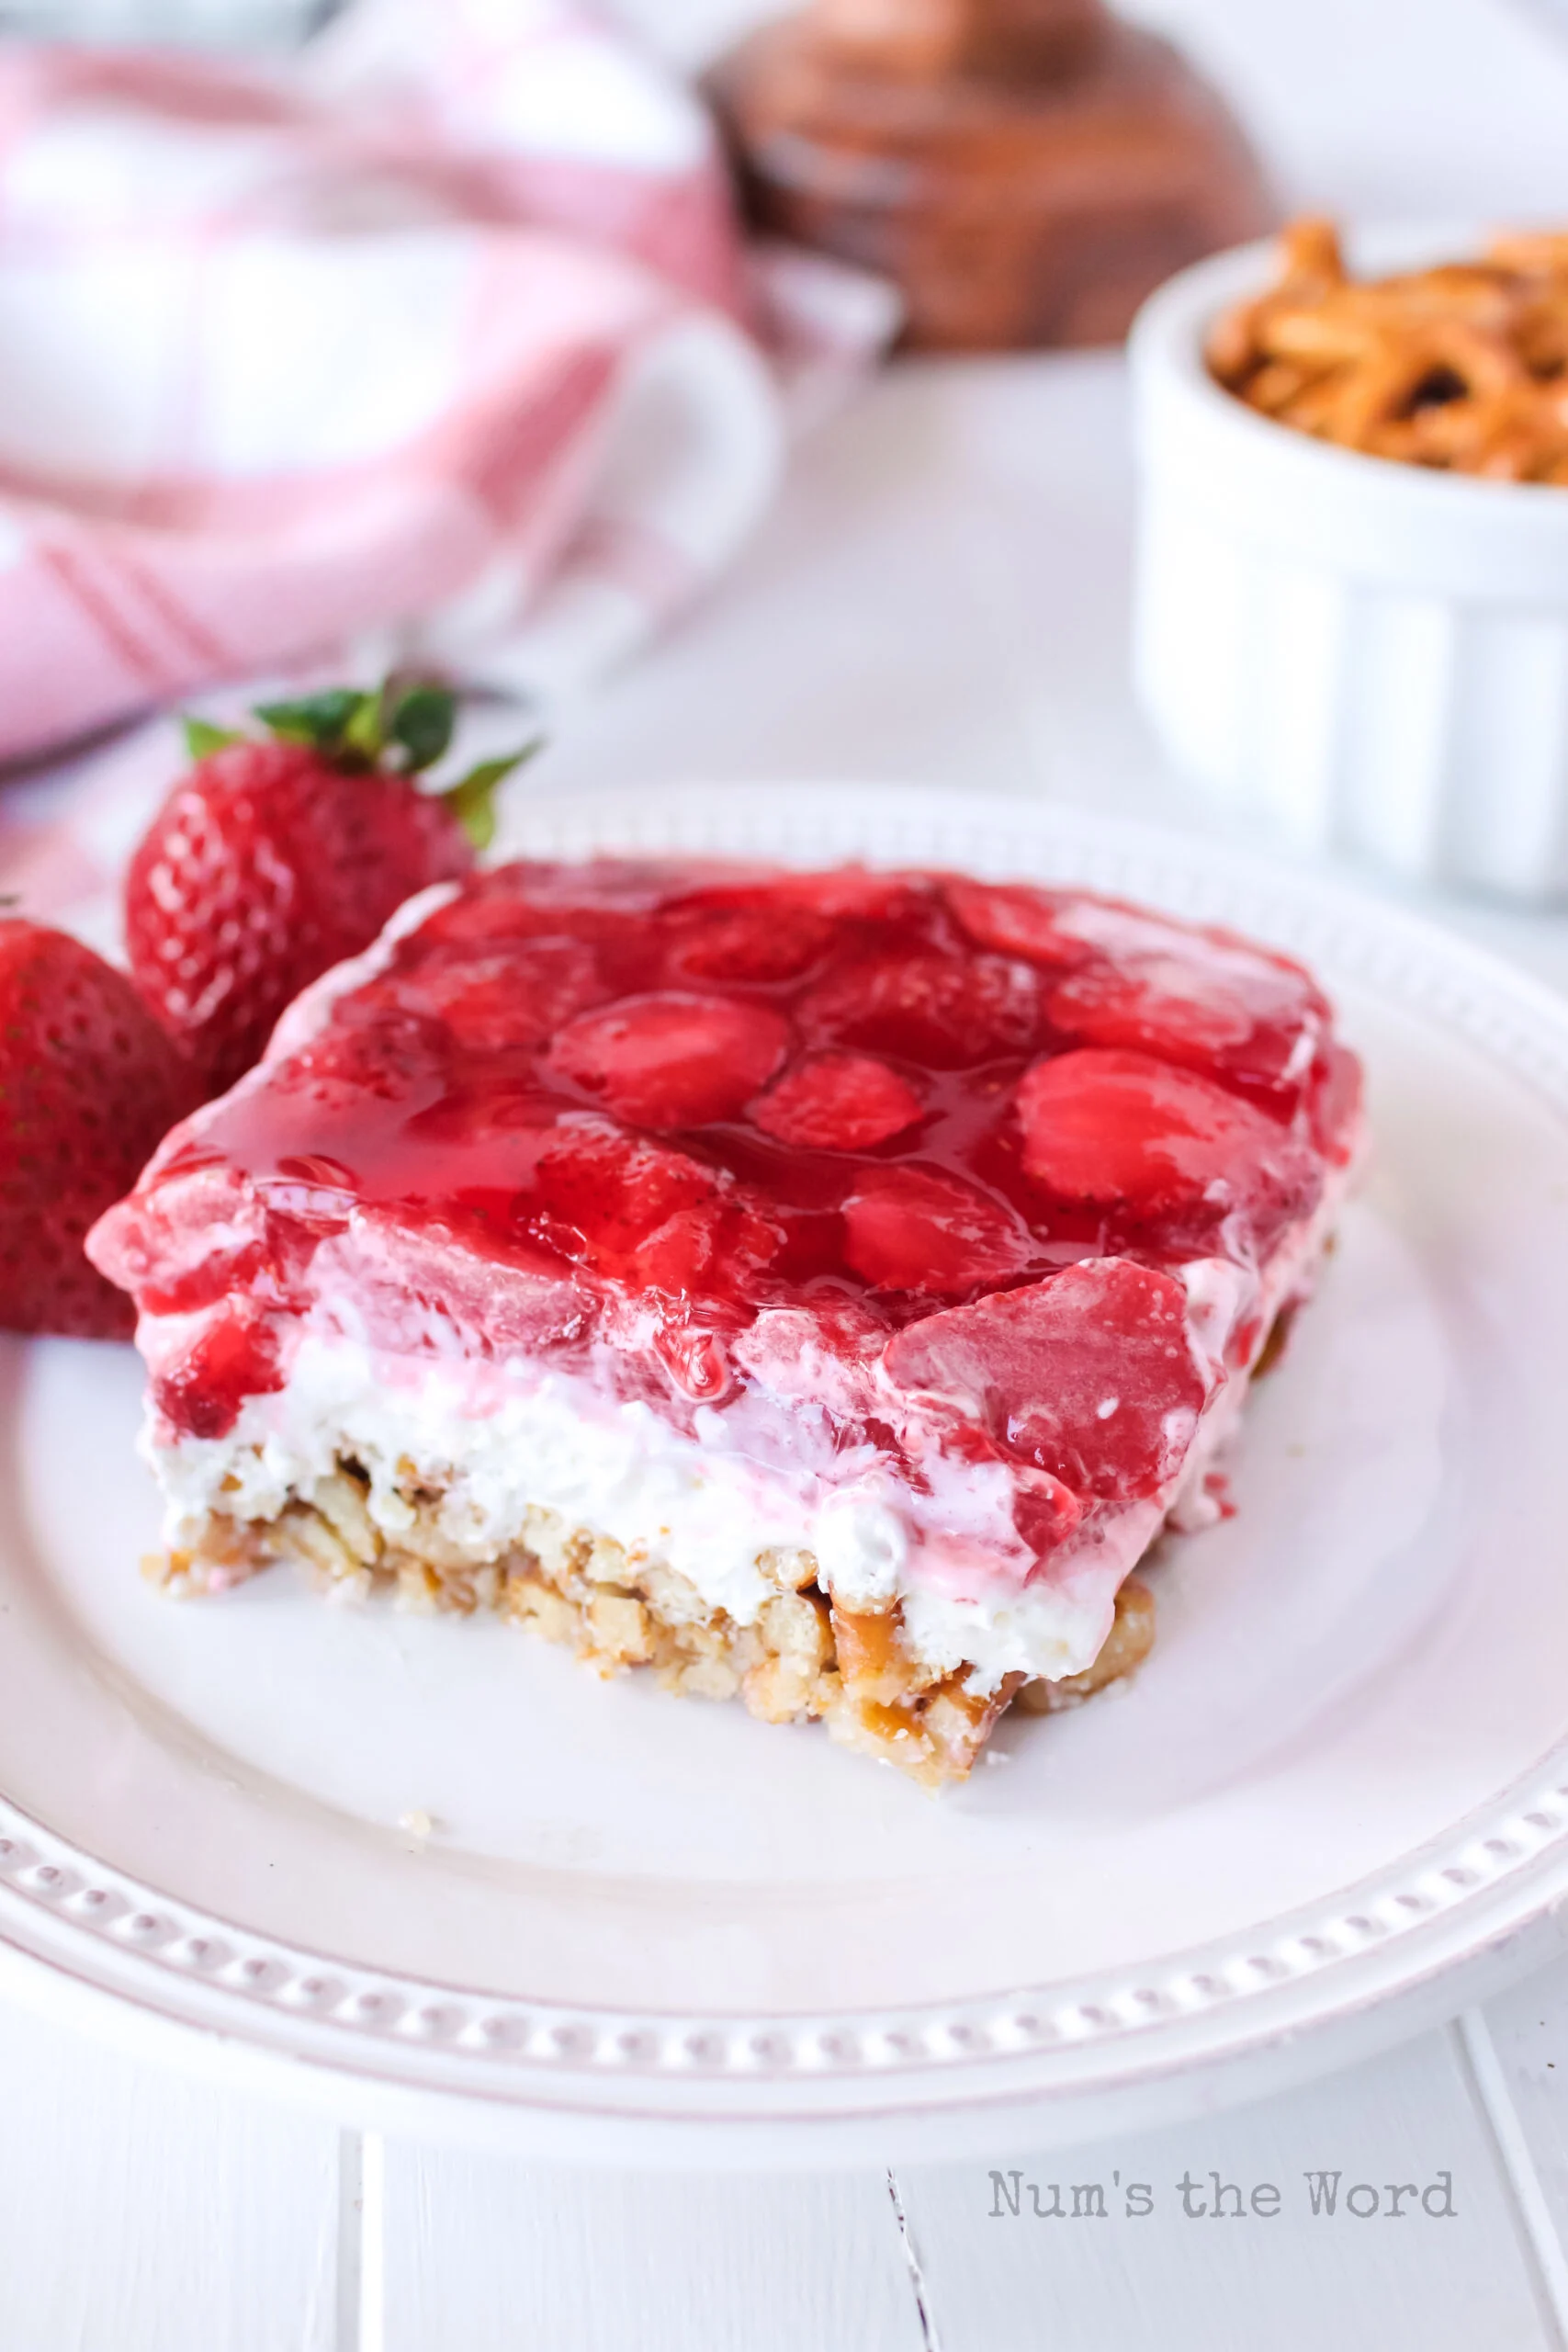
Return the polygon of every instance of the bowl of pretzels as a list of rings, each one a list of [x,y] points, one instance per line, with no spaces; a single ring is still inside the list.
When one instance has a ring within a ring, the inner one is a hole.
[[[1468,887],[1538,902],[1568,899],[1568,232],[1371,241],[1350,268],[1331,223],[1310,219],[1271,242],[1224,254],[1182,273],[1149,300],[1134,328],[1131,351],[1140,495],[1133,662],[1138,697],[1174,763],[1303,849],[1359,856],[1412,882]]]

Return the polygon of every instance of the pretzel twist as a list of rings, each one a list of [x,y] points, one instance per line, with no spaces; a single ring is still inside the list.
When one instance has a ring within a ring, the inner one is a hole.
[[[1211,332],[1206,355],[1213,376],[1237,397],[1279,422],[1345,447],[1432,468],[1513,481],[1568,484],[1568,233],[1522,232],[1496,238],[1483,258],[1365,282],[1348,278],[1333,222],[1303,217],[1283,232],[1280,275],[1269,291],[1224,314]]]

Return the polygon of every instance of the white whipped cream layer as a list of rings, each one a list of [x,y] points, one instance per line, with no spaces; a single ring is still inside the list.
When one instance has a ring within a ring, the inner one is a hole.
[[[974,1572],[977,1551],[1012,1540],[1008,1474],[958,1463],[928,1464],[930,1489],[916,1493],[893,1459],[869,1445],[846,1451],[829,1413],[753,1389],[723,1409],[698,1408],[689,1435],[645,1403],[616,1397],[608,1382],[523,1358],[502,1364],[389,1355],[365,1343],[340,1312],[310,1319],[291,1356],[285,1387],[247,1400],[232,1430],[220,1440],[179,1439],[150,1427],[145,1445],[169,1501],[165,1537],[173,1549],[190,1546],[209,1512],[266,1522],[332,1475],[340,1455],[356,1458],[370,1479],[369,1513],[391,1545],[408,1536],[413,1514],[401,1490],[412,1481],[438,1493],[441,1535],[475,1562],[492,1559],[520,1541],[530,1508],[542,1508],[671,1566],[692,1584],[706,1607],[750,1624],[775,1589],[757,1563],[769,1549],[810,1551],[829,1595],[851,1611],[902,1603],[905,1642],[922,1661],[944,1672],[967,1666],[969,1689],[989,1693],[1011,1674],[1058,1679],[1088,1668],[1109,1632],[1116,1590],[1168,1519],[1190,1527],[1215,1514],[1205,1484],[1246,1401],[1246,1373],[1218,1379],[1179,1474],[1161,1493],[1096,1515],[1090,1541],[1070,1543],[1032,1580]],[[1233,1333],[1251,1316],[1265,1337],[1278,1310],[1306,1290],[1346,1186],[1332,1178],[1320,1209],[1277,1250],[1261,1283],[1228,1259],[1201,1260],[1185,1270],[1190,1340],[1198,1357],[1217,1367]],[[140,1342],[153,1363],[176,1339],[175,1319],[145,1317]]]
[[[1109,1529],[1085,1575],[981,1598],[959,1598],[919,1577],[920,1555],[931,1549],[895,1465],[866,1451],[851,1483],[840,1483],[831,1455],[807,1442],[791,1470],[759,1461],[735,1442],[734,1413],[698,1412],[696,1436],[687,1436],[644,1403],[614,1400],[587,1380],[564,1374],[495,1373],[478,1388],[457,1368],[378,1355],[354,1339],[305,1333],[282,1391],[248,1399],[232,1431],[220,1440],[145,1441],[169,1503],[164,1538],[175,1550],[193,1544],[209,1512],[266,1522],[333,1475],[340,1455],[356,1458],[370,1479],[369,1514],[391,1545],[407,1538],[414,1515],[401,1490],[413,1480],[441,1494],[440,1534],[475,1562],[492,1559],[520,1540],[530,1508],[543,1508],[677,1570],[711,1608],[750,1624],[776,1590],[757,1563],[768,1549],[811,1551],[825,1589],[846,1609],[877,1608],[902,1598],[908,1642],[924,1659],[949,1671],[968,1663],[976,1690],[992,1690],[1010,1672],[1060,1676],[1089,1664],[1103,1638],[1113,1591],[1160,1521],[1160,1507],[1138,1504]]]

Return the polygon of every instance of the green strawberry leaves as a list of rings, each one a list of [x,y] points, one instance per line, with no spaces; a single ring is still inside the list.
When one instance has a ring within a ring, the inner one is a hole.
[[[254,715],[276,737],[310,746],[333,763],[353,768],[386,765],[399,773],[416,774],[433,766],[448,750],[456,726],[457,696],[447,688],[426,682],[403,684],[389,678],[384,685],[369,693],[344,688],[327,689],[301,698],[256,706]]]
[[[355,774],[378,769],[406,778],[423,775],[446,756],[457,729],[457,699],[449,688],[428,681],[393,678],[373,691],[332,687],[295,699],[270,702],[254,707],[254,716],[277,739],[308,746],[331,764]],[[543,747],[543,738],[536,738],[511,755],[483,760],[439,796],[479,852],[490,847],[496,831],[494,797],[499,784]],[[197,762],[244,739],[241,733],[187,715],[184,722],[188,755]]]
[[[255,707],[254,714],[274,735],[284,741],[308,745],[330,759],[343,749],[348,727],[369,697],[351,689],[334,687],[297,700],[273,702]]]
[[[241,739],[237,731],[221,729],[197,717],[186,715],[182,720],[187,752],[192,761],[198,761]]]
[[[468,774],[441,796],[446,806],[456,817],[475,850],[481,853],[491,845],[496,831],[495,792],[501,782],[536,754],[543,746],[543,738],[536,738],[513,754],[478,763]]]
[[[402,691],[392,704],[387,721],[389,736],[403,752],[409,770],[418,773],[434,765],[449,748],[456,726],[457,698],[448,690],[430,684],[415,684]]]

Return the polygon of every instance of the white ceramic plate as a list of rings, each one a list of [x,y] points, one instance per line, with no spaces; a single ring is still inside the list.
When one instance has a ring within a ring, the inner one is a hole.
[[[676,1704],[636,1678],[608,1686],[510,1627],[325,1608],[282,1571],[218,1602],[173,1606],[135,1573],[156,1524],[151,1484],[132,1453],[140,1377],[129,1350],[10,1342],[0,1367],[0,1974],[62,2012],[248,2081],[284,2085],[357,2116],[555,2152],[713,2161],[989,2152],[1215,2103],[1358,2052],[1457,2003],[1461,1979],[1521,1951],[1568,1887],[1568,1623],[1560,1470],[1568,1383],[1568,1007],[1471,950],[1387,909],[1217,848],[972,796],[818,787],[521,804],[510,846],[547,852],[630,845],[930,863],[1081,880],[1251,929],[1303,954],[1327,977],[1371,1070],[1376,1160],[1285,1364],[1255,1396],[1235,1475],[1235,1519],[1176,1546],[1159,1575],[1160,1641],[1127,1691],[1061,1720],[1007,1722],[970,1785],[937,1802],[809,1732],[761,1726],[737,1708]]]

